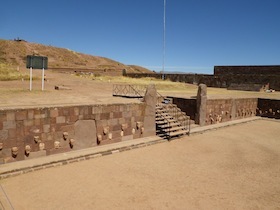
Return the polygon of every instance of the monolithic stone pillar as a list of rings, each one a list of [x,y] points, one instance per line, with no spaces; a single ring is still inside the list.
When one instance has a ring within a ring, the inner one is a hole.
[[[74,149],[83,149],[95,146],[97,145],[97,137],[96,124],[94,120],[79,120],[74,124],[75,136],[74,135],[75,142]]]
[[[150,84],[147,89],[144,97],[144,101],[146,104],[144,120],[144,128],[143,137],[152,136],[156,134],[155,121],[155,109],[157,101],[157,92],[154,84]]]
[[[207,86],[205,84],[201,84],[198,86],[197,99],[197,109],[196,120],[196,124],[203,126],[205,125],[206,116],[207,100]]]

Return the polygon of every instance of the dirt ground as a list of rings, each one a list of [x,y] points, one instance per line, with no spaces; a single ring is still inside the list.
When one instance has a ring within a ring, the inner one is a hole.
[[[0,181],[2,194],[7,195],[15,209],[130,209],[280,209],[280,141],[279,134],[280,122],[260,120],[254,122],[221,129],[161,144],[86,161],[30,173]],[[113,81],[106,81],[96,80],[47,71],[47,81],[45,85],[45,91],[41,91],[41,80],[34,80],[33,85],[33,92],[29,91],[29,81],[12,81],[6,82],[0,81],[0,109],[7,108],[59,105],[119,103],[140,102],[136,99],[125,99],[112,96]],[[208,88],[208,98],[249,97],[280,98],[280,93],[263,93],[236,91],[228,91],[224,89]],[[185,90],[158,90],[162,94],[168,96],[191,97],[196,95],[197,88],[187,84]],[[54,90],[54,85],[64,85],[72,90]],[[41,79],[41,70],[33,73]]]
[[[28,210],[39,209],[161,209],[280,209],[280,145],[279,132],[280,122],[263,120],[253,122],[220,129],[176,140],[139,149],[115,154],[99,158],[43,170],[3,180],[0,182],[14,209]]]
[[[125,99],[117,97],[112,97],[112,93],[114,80],[110,80],[102,81],[102,78],[97,78],[94,80],[87,78],[79,77],[68,74],[54,72],[46,70],[47,80],[45,83],[45,90],[41,92],[41,84],[42,70],[33,70],[33,74],[39,79],[33,81],[32,91],[29,91],[29,81],[0,81],[0,108],[4,108],[38,106],[61,105],[93,104],[119,103],[140,102],[136,99]],[[231,91],[219,88],[208,88],[208,98],[239,98],[252,97],[273,98],[280,99],[280,92],[270,93],[266,93],[242,91]],[[166,84],[161,84],[162,89],[158,88],[158,92],[165,96],[190,97],[196,96],[197,92],[197,87],[194,85],[185,84],[182,89],[182,83],[175,83],[170,87],[170,83]],[[72,90],[55,90],[54,86],[64,86],[69,88]],[[132,82],[126,81],[130,84],[134,84],[136,80],[132,80]],[[157,83],[157,81],[150,80],[152,81],[149,83]]]

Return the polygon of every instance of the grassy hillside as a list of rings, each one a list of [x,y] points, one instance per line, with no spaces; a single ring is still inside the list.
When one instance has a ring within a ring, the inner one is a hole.
[[[48,65],[50,69],[57,69],[64,68],[79,69],[112,70],[121,71],[125,68],[128,73],[151,72],[150,70],[141,67],[129,66],[113,60],[104,57],[94,56],[76,52],[68,49],[61,48],[39,44],[23,41],[1,40],[0,38],[0,63],[2,66],[2,74],[6,69],[9,70],[14,69],[18,66],[25,69],[26,63],[26,55],[35,55],[46,56],[48,57],[49,65]],[[11,68],[5,68],[9,66]]]

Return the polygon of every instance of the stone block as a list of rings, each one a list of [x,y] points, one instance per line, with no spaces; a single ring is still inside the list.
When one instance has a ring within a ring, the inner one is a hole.
[[[207,102],[207,86],[204,84],[200,84],[198,88],[197,97],[197,110],[196,123],[202,126],[205,125],[206,120]],[[217,106],[216,102],[215,105]]]
[[[15,138],[16,136],[16,129],[9,129],[8,131],[9,139]]]
[[[102,107],[100,106],[95,106],[93,107],[92,108],[92,114],[101,114],[102,112]]]
[[[79,110],[80,114],[81,115],[88,115],[89,113],[89,107],[85,106],[83,107],[81,107],[79,108],[80,112]]]
[[[28,120],[24,120],[24,126],[33,126],[34,124],[34,120],[30,119],[26,119]]]
[[[27,113],[27,118],[30,120],[34,118],[34,110],[28,110]]]
[[[59,110],[56,108],[52,109],[50,111],[50,116],[51,118],[55,118],[59,116]]]
[[[78,119],[79,121],[79,116],[75,115],[71,115],[69,119],[69,122],[73,123],[77,121]]]
[[[64,148],[52,149],[46,150],[46,154],[49,155],[57,154],[61,153],[65,153],[71,151],[71,150],[70,146],[69,148]]]
[[[40,150],[42,151],[30,152],[29,155],[24,157],[25,160],[37,158],[46,156],[47,154],[45,150]]]
[[[26,110],[24,111],[17,111],[15,114],[15,119],[18,120],[23,120],[27,119],[27,111]]]
[[[156,132],[155,127],[155,109],[157,101],[157,91],[155,87],[155,85],[149,85],[147,89],[144,97],[144,101],[146,106],[144,116],[144,127],[146,132],[144,134],[145,138],[146,137],[152,134],[153,135],[155,135]]]
[[[121,138],[123,142],[124,141],[133,140],[133,135],[126,135],[128,136],[124,136]]]
[[[131,118],[132,116],[132,111],[126,111],[128,112],[123,112],[123,118]],[[138,112],[137,110],[136,112]]]
[[[111,120],[110,119],[108,123],[110,126],[114,126],[118,125],[118,119],[112,119]]]
[[[45,133],[49,133],[50,131],[50,125],[49,124],[45,124],[44,126],[43,124],[43,132]]]
[[[74,124],[75,136],[74,135],[75,143],[75,149],[81,149],[90,147],[98,145],[97,144],[97,139],[96,122],[93,120],[79,120]],[[103,133],[103,129],[102,127],[102,131]]]
[[[0,111],[0,121],[7,121],[7,117],[6,112],[4,112]]]
[[[41,124],[41,119],[34,119],[34,125],[36,126],[40,126]]]
[[[56,123],[61,124],[66,122],[66,120],[65,116],[59,116],[57,117],[56,118]]]
[[[122,112],[113,112],[113,118],[122,118]]]
[[[7,121],[14,121],[15,119],[15,113],[13,112],[7,112],[6,117],[7,115]]]
[[[9,135],[8,130],[0,130],[0,141],[7,140]]]
[[[104,113],[100,114],[100,120],[109,120],[110,118],[110,113]]]
[[[4,121],[3,124],[3,129],[6,130],[16,128],[16,122],[14,121]]]

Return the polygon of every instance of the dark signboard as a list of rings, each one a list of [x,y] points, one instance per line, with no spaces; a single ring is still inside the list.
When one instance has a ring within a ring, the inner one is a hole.
[[[48,69],[48,57],[38,56],[34,56],[28,55],[27,57],[26,68],[41,69]]]

